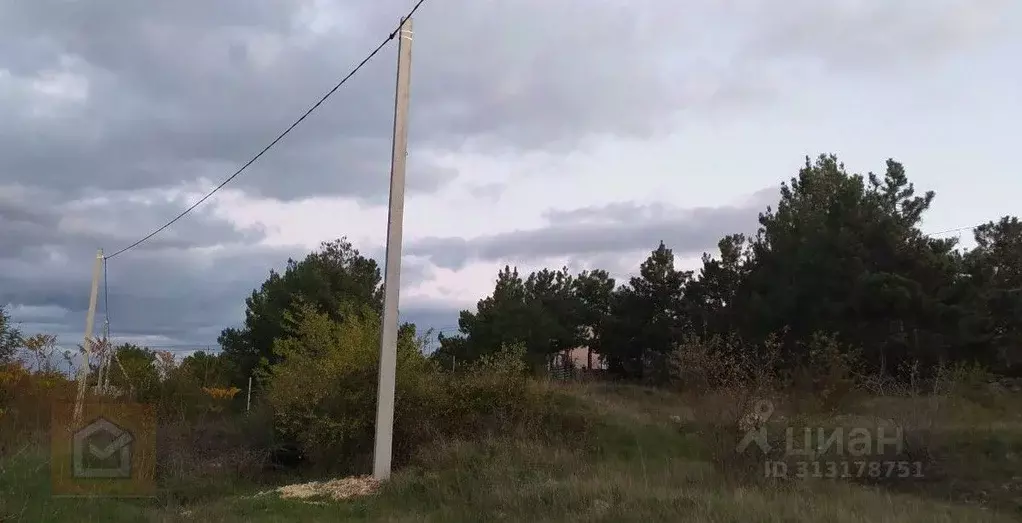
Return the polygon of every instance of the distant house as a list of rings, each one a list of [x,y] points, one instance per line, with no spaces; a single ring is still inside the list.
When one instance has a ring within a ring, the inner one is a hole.
[[[568,361],[573,368],[584,369],[604,370],[607,368],[606,364],[600,356],[595,353],[590,353],[590,348],[583,346],[565,350],[555,355],[551,362],[551,368],[564,367]]]

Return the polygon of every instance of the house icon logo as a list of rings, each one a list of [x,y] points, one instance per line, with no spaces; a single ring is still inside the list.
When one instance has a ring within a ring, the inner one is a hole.
[[[106,401],[83,403],[80,408],[69,402],[54,402],[51,412],[50,476],[53,496],[74,496],[149,497],[157,491],[156,476],[156,445],[157,419],[155,406],[143,403]]]
[[[127,479],[131,478],[132,445],[134,441],[133,435],[126,429],[103,417],[99,417],[75,432],[72,438],[72,477],[77,478],[100,478]]]

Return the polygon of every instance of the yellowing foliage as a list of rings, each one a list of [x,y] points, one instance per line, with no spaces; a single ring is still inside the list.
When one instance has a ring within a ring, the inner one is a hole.
[[[241,389],[234,387],[227,388],[211,387],[203,387],[202,391],[213,399],[222,400],[229,400],[234,398]]]
[[[7,365],[0,366],[0,386],[13,386],[29,376],[29,371],[20,365],[9,364]]]

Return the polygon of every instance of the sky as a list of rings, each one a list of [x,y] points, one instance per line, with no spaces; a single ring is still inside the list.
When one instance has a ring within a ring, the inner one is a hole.
[[[527,272],[544,267],[601,268],[625,279],[661,240],[674,249],[679,266],[693,268],[724,234],[755,231],[757,214],[776,202],[779,184],[796,174],[805,157],[834,152],[852,172],[882,171],[888,157],[902,162],[917,189],[937,192],[923,231],[941,231],[1017,214],[1022,177],[1004,156],[1022,143],[1022,67],[1022,3],[1011,0],[787,0],[707,0],[692,2],[645,0],[427,0],[414,19],[407,184],[400,307],[402,320],[452,333],[459,313],[489,293],[498,270],[507,263]],[[325,0],[89,1],[7,2],[0,16],[0,300],[27,334],[47,331],[71,348],[82,339],[95,251],[116,252],[174,217],[235,171],[315,102],[394,29],[414,1],[330,2]],[[155,238],[108,261],[97,326],[108,309],[111,337],[158,347],[214,347],[219,332],[244,320],[244,298],[274,270],[339,236],[383,262],[397,46],[394,41],[291,134],[224,189]]]

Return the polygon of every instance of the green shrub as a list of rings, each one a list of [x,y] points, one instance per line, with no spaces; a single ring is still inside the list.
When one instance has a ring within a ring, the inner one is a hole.
[[[306,306],[288,316],[288,337],[276,341],[274,349],[282,361],[270,367],[266,380],[266,399],[274,414],[274,423],[283,438],[298,445],[312,463],[328,463],[356,468],[371,456],[375,423],[378,370],[379,316],[367,307],[343,310],[344,323],[338,323]],[[442,389],[430,362],[420,352],[413,333],[404,329],[398,341],[395,405],[395,449],[404,449],[408,439],[420,434],[427,424],[423,424],[436,408],[436,399]]]
[[[444,390],[440,399],[444,404],[439,421],[445,422],[445,433],[456,436],[467,436],[485,431],[505,429],[523,420],[523,416],[535,407],[535,389],[530,387],[524,345],[512,345],[482,357],[471,365],[465,372],[445,375]]]
[[[825,411],[833,411],[843,405],[853,393],[856,385],[855,378],[859,365],[860,352],[840,343],[834,335],[816,333],[807,341],[803,343],[805,360],[791,372],[791,384],[795,394],[802,395],[803,407],[812,407]]]
[[[375,426],[378,370],[379,316],[369,308],[353,308],[343,311],[343,323],[334,322],[326,315],[306,307],[289,316],[287,337],[276,342],[275,349],[282,362],[270,367],[266,377],[267,402],[273,412],[275,427],[283,439],[298,446],[311,465],[344,469],[348,472],[365,471],[372,455]],[[483,433],[502,432],[543,418],[541,391],[528,380],[523,346],[506,347],[457,373],[447,373],[424,356],[412,329],[403,329],[398,341],[395,403],[394,460],[397,465],[405,463],[423,446],[442,438],[472,438]]]

